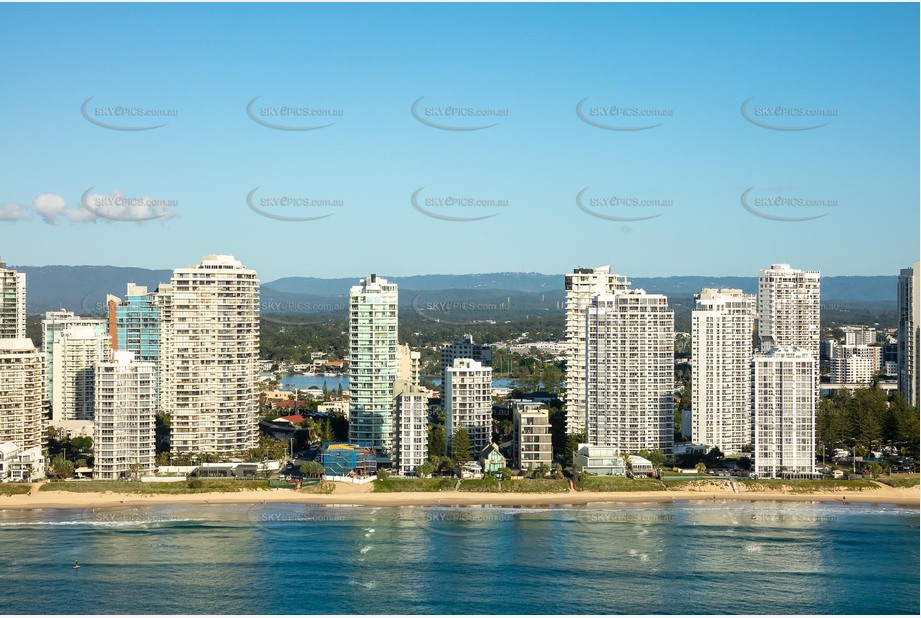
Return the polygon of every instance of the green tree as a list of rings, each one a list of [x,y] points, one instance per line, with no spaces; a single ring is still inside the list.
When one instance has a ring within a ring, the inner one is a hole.
[[[128,466],[128,475],[135,481],[139,481],[141,473],[144,471],[144,467],[138,463],[134,463]]]
[[[697,463],[695,467],[698,474],[702,474],[705,473],[706,469],[706,464],[702,461],[701,461]]]
[[[325,472],[324,466],[316,461],[305,461],[299,468],[300,473],[307,477],[316,478],[322,476]]]
[[[62,455],[59,455],[53,459],[51,466],[52,472],[56,478],[61,479],[73,478],[74,474],[74,465]]]
[[[437,426],[433,426],[429,428],[428,445],[429,459],[433,460],[434,457],[447,455],[445,440],[445,431],[443,427]]]
[[[93,439],[87,436],[76,436],[69,440],[71,448],[75,451],[82,454],[91,454],[93,449]]]
[[[453,434],[451,442],[452,456],[455,461],[459,466],[471,460],[471,456],[472,447],[468,431],[464,428],[460,428]]]
[[[494,442],[500,443],[508,441],[512,436],[514,429],[513,422],[507,419],[496,422],[497,430],[494,436]]]
[[[376,473],[377,479],[384,481],[389,479],[391,475],[390,470],[385,468],[378,468]]]
[[[563,466],[573,466],[573,454],[578,450],[578,444],[585,442],[585,436],[581,434],[572,433],[567,435],[563,455]]]
[[[544,386],[544,389],[553,392],[559,392],[563,378],[562,369],[554,363],[549,363],[544,365],[543,372],[541,380]]]
[[[551,467],[551,474],[552,478],[559,480],[564,478],[563,470],[561,465],[555,462]]]
[[[426,461],[417,467],[416,472],[417,476],[421,478],[426,478],[431,476],[434,471],[435,467],[430,461]]]

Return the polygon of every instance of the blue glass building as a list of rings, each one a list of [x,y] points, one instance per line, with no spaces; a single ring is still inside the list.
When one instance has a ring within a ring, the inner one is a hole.
[[[157,302],[156,292],[148,292],[146,287],[128,283],[126,296],[124,300],[109,296],[110,314],[110,330],[114,324],[116,331],[113,342],[117,343],[117,349],[135,352],[135,361],[153,362],[155,367],[154,384],[158,384],[157,373],[159,357],[160,315],[160,308]],[[155,391],[155,403],[158,399],[158,393]]]

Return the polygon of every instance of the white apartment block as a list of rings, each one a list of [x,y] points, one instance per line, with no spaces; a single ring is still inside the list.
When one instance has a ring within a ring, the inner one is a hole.
[[[446,369],[446,382],[444,390],[444,407],[446,418],[446,444],[449,455],[451,451],[451,440],[454,433],[462,428],[466,429],[470,437],[472,455],[475,456],[491,443],[492,421],[492,397],[491,393],[492,369],[473,359],[455,359],[451,367]]]
[[[52,351],[48,353],[50,369],[53,374],[51,382],[52,388],[50,393],[51,421],[52,426],[69,428],[92,422],[95,416],[95,370],[98,363],[108,360],[110,352],[110,340],[107,334],[96,327],[92,326],[69,326],[57,333]]]
[[[55,349],[63,333],[69,329],[85,327],[91,328],[98,336],[107,336],[107,325],[104,319],[76,316],[73,312],[62,309],[58,311],[46,312],[42,324],[42,350],[46,355],[46,392],[53,401],[54,393],[55,360],[56,358]]]
[[[516,401],[511,404],[514,428],[512,450],[513,463],[521,470],[529,470],[538,468],[543,465],[551,466],[552,460],[552,439],[548,408],[544,405],[536,402]]]
[[[918,406],[921,401],[921,376],[918,350],[921,345],[921,308],[921,283],[918,278],[921,273],[921,263],[916,261],[911,268],[901,269],[898,281],[898,306],[899,316],[897,349],[899,370],[898,377],[899,390],[908,405]]]
[[[875,345],[877,334],[874,328],[862,326],[846,326],[842,328],[844,335],[844,345]]]
[[[471,335],[466,334],[459,337],[456,342],[443,346],[441,352],[442,386],[446,385],[446,372],[448,368],[452,367],[455,360],[459,358],[466,359],[470,359],[479,362],[485,366],[491,366],[492,362],[492,351],[490,347],[485,345],[475,343]]]
[[[623,453],[635,453],[643,449],[660,449],[667,454],[671,453],[674,440],[674,313],[669,309],[666,295],[646,294],[642,289],[597,296],[586,312],[586,418],[587,440],[590,445],[616,447]]]
[[[566,318],[565,335],[567,345],[565,382],[566,386],[565,401],[566,433],[585,435],[586,401],[585,397],[586,381],[586,347],[585,314],[595,297],[604,294],[611,294],[628,289],[630,283],[625,276],[611,273],[610,265],[596,268],[577,268],[565,276],[565,314]]]
[[[409,381],[412,385],[419,385],[420,381],[420,370],[421,352],[412,350],[408,344],[400,344],[397,349],[399,366],[397,379]]]
[[[16,338],[14,339],[0,339],[0,442],[11,442],[21,450],[40,448],[44,443],[44,421],[46,401],[45,386],[45,354],[37,350],[29,338]]]
[[[259,282],[257,273],[229,255],[205,255],[200,264],[175,269],[170,284],[159,286],[156,299],[160,303],[159,370],[159,407],[171,414],[171,446],[174,452],[193,453],[236,454],[255,448],[258,443],[258,369],[260,333]]]
[[[804,348],[789,347],[773,349],[767,353],[755,354],[753,362],[753,471],[759,478],[774,478],[786,474],[810,476],[815,473],[815,427],[817,363],[810,350]]]
[[[540,341],[538,342],[521,343],[509,346],[508,350],[512,353],[516,353],[524,355],[530,354],[534,350],[540,353],[562,356],[564,359],[570,348],[568,342],[564,341]]]
[[[761,351],[766,352],[775,347],[800,347],[809,350],[818,363],[820,355],[820,273],[816,271],[807,271],[791,268],[789,264],[774,264],[768,269],[760,270],[757,304],[758,328]]]
[[[155,365],[150,362],[135,362],[135,353],[128,351],[115,351],[113,361],[99,363],[96,368],[94,451],[94,478],[112,480],[128,476],[133,473],[144,475],[153,474],[155,467],[155,398],[156,380]]]
[[[26,275],[6,267],[5,262],[0,258],[0,339],[26,338]]]
[[[396,417],[397,431],[395,459],[395,468],[403,475],[415,475],[417,467],[424,463],[428,455],[427,437],[428,396],[410,381],[401,379],[394,382],[394,405]]]
[[[725,454],[741,454],[751,440],[751,360],[753,352],[754,298],[738,289],[724,289],[720,290],[705,288],[696,297],[696,309],[692,311],[692,398],[693,404],[691,442],[718,448]]]
[[[7,482],[28,482],[45,479],[45,460],[41,447],[34,447],[27,449],[23,449],[18,445],[12,442],[0,442],[0,483]]]
[[[860,345],[835,345],[834,356],[831,361],[831,382],[839,384],[871,384],[880,371],[882,356],[882,348],[878,346]]]
[[[369,443],[378,450],[379,461],[392,460],[396,441],[396,426],[394,420],[393,384],[399,371],[398,350],[398,285],[372,274],[350,289],[349,304],[349,439],[353,442]]]

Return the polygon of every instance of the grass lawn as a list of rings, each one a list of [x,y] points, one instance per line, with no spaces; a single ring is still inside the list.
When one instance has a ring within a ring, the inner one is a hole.
[[[324,482],[303,486],[299,491],[300,493],[313,494],[332,494],[335,490],[335,484],[331,482]]]
[[[0,495],[10,495],[25,494],[30,491],[30,485],[26,484],[14,484],[4,483],[0,485]]]
[[[83,493],[95,492],[99,493],[106,492],[133,494],[190,494],[212,492],[233,492],[247,490],[268,489],[267,480],[246,480],[200,479],[202,486],[195,488],[190,488],[187,482],[169,483],[158,482],[146,483],[131,481],[104,481],[100,480],[46,483],[40,487],[40,491],[63,491]]]
[[[739,485],[755,491],[762,490],[777,490],[786,488],[796,492],[811,492],[834,491],[840,489],[855,490],[872,489],[879,486],[869,481],[859,480],[829,479],[748,479],[739,481]]]
[[[502,493],[565,493],[569,491],[569,482],[564,479],[524,479],[516,480],[502,481],[501,486]]]
[[[398,492],[434,492],[453,489],[456,481],[450,478],[439,477],[430,479],[414,478],[400,479],[390,478],[386,480],[376,479],[373,483],[373,492],[389,493]]]
[[[495,493],[500,491],[499,483],[495,478],[489,477],[490,478],[478,479],[472,479],[462,480],[458,491],[481,492],[490,492]]]
[[[668,478],[663,480],[665,487],[671,489],[679,489],[691,483],[703,482],[707,483],[721,480],[726,481],[730,479],[710,476],[693,476],[689,475],[688,477],[678,478]]]
[[[665,486],[659,481],[655,479],[631,479],[623,477],[590,477],[581,482],[575,481],[576,490],[581,491],[610,492],[645,491],[661,491],[665,490]]]
[[[918,487],[921,480],[918,474],[896,474],[891,477],[881,476],[878,480],[882,483],[889,485],[892,487]]]

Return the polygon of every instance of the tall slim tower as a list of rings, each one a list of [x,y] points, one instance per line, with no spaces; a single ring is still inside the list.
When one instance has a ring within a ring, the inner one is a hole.
[[[674,438],[674,316],[664,295],[646,293],[641,289],[597,296],[586,313],[586,416],[587,442],[593,445],[615,447],[623,453],[636,453],[642,449],[659,450],[671,454]]]
[[[393,459],[396,444],[393,387],[399,371],[398,348],[398,285],[372,274],[350,289],[349,306],[350,327],[349,332],[349,439],[354,442],[369,443],[378,450],[379,459],[384,462]]]
[[[124,300],[109,294],[107,298],[109,329],[113,350],[129,351],[134,353],[135,362],[148,362],[154,365],[154,377],[157,381],[157,365],[159,361],[160,315],[160,304],[157,292],[148,292],[147,287],[128,283],[127,292]],[[157,402],[156,387],[153,399]]]
[[[26,334],[26,275],[6,267],[5,263],[0,257],[0,339],[25,338]]]
[[[154,401],[155,383],[154,364],[149,362],[134,362],[135,354],[129,351],[115,351],[112,361],[99,363],[95,369],[96,390],[94,445],[94,477],[102,479],[118,479],[132,472],[151,474],[155,469],[155,406]]]
[[[625,276],[611,273],[610,265],[596,268],[577,268],[565,276],[566,341],[568,345],[566,356],[565,392],[566,432],[572,434],[584,434],[586,430],[585,422],[586,408],[585,392],[586,384],[586,362],[585,358],[586,324],[585,319],[586,311],[596,296],[625,290],[631,285]]]
[[[785,348],[775,348],[768,352],[756,354],[753,361],[753,470],[760,477],[777,477],[785,474],[802,475],[812,475],[815,471],[815,413],[816,405],[815,388],[818,363],[808,349],[789,347]]]
[[[394,382],[394,403],[397,427],[397,445],[395,449],[395,466],[403,476],[415,474],[418,467],[423,464],[428,454],[427,443],[427,435],[428,399],[424,392],[419,389],[418,384],[406,379],[400,379]]]
[[[751,361],[753,350],[754,297],[736,289],[717,290],[705,288],[696,297],[696,308],[692,313],[692,399],[693,403],[691,436],[693,442],[719,448],[724,454],[741,454],[744,447],[751,444]]]
[[[774,264],[770,268],[759,271],[759,282],[757,303],[758,323],[758,333],[762,353],[776,347],[800,347],[809,350],[818,364],[820,357],[820,273],[816,271],[807,271],[791,268],[789,264]]]
[[[205,255],[200,264],[176,269],[168,286],[160,286],[162,308],[159,344],[161,383],[161,407],[171,413],[171,445],[174,452],[231,454],[253,449],[258,445],[258,424],[259,282],[256,271],[249,269],[231,255]]]
[[[451,445],[453,434],[460,429],[466,429],[469,435],[474,459],[491,441],[492,419],[492,369],[475,360],[458,358],[446,372],[447,378],[444,391],[444,404],[446,423],[446,446],[450,455],[453,447]]]
[[[908,405],[918,405],[921,388],[919,380],[919,356],[918,351],[921,344],[921,318],[919,314],[921,310],[919,276],[921,272],[921,263],[916,261],[912,267],[901,269],[898,281],[898,306],[899,314],[898,337],[898,362],[899,372],[898,376],[899,390]]]

